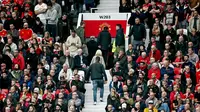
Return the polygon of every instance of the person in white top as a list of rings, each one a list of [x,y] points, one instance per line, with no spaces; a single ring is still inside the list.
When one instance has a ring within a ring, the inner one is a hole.
[[[46,18],[45,14],[47,9],[47,4],[43,3],[43,0],[38,0],[38,4],[35,6],[34,11],[37,16],[38,17],[39,17],[41,21],[44,25],[45,27],[46,23]]]
[[[72,70],[67,66],[69,65],[63,64],[63,68],[59,73],[58,79],[60,82],[61,77],[64,77],[65,80],[68,81],[71,79],[72,79],[72,74],[73,76]]]
[[[97,56],[100,57],[100,63],[103,64],[104,68],[106,68],[103,56],[102,55],[102,51],[101,50],[97,50],[95,56],[94,55],[90,64],[91,65],[96,62],[96,58]]]

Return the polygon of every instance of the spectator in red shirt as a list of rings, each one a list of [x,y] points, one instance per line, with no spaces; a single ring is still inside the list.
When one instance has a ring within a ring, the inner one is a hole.
[[[20,70],[23,70],[25,66],[25,62],[24,57],[20,54],[19,54],[18,50],[15,50],[14,53],[14,57],[12,63],[13,61],[13,68],[15,64],[18,64],[20,66]]]
[[[24,0],[14,0],[14,4],[15,3],[21,6],[24,4]]]
[[[149,57],[154,57],[155,59],[155,61],[159,61],[161,57],[161,53],[160,52],[156,47],[157,46],[152,45],[151,48],[151,50],[149,54]]]
[[[194,85],[196,85],[196,75],[194,71],[193,72],[189,66],[185,66],[182,77],[186,77],[182,79],[189,78],[191,78],[193,86]]]
[[[27,99],[31,99],[31,95],[28,91],[28,87],[24,87],[23,86],[22,91],[20,95],[20,100],[24,100],[23,101]]]
[[[22,18],[24,18],[24,13],[27,12],[30,17],[33,17],[33,13],[30,9],[30,5],[27,3],[23,6],[25,6],[24,9],[26,11],[22,12],[21,17]]]
[[[171,104],[175,99],[175,95],[176,97],[179,93],[180,95],[180,97],[183,98],[184,97],[182,92],[180,92],[178,86],[176,85],[174,85],[173,90],[170,94],[170,100]]]
[[[140,55],[136,61],[137,65],[138,64],[142,62],[144,62],[146,64],[150,63],[149,62],[149,58],[146,54],[146,52],[142,52],[141,55],[141,57]]]
[[[179,51],[177,51],[175,60],[174,60],[173,64],[177,67],[181,67],[184,62],[182,52],[180,49]]]
[[[47,90],[47,93],[43,95],[42,99],[44,100],[47,99],[45,100],[50,100],[51,101],[55,99],[55,95],[50,91],[52,90]]]
[[[23,27],[24,28],[20,30],[19,33],[20,38],[24,40],[25,41],[29,41],[29,39],[31,39],[33,33],[32,29],[28,28],[28,23],[24,23]]]
[[[198,83],[200,80],[200,62],[199,60],[196,64],[196,82]]]
[[[4,29],[3,24],[0,24],[0,37],[4,40],[0,40],[4,42],[8,40],[5,40],[4,36],[5,38],[7,34],[7,31]]]
[[[185,99],[189,99],[193,101],[194,99],[194,95],[191,91],[189,87],[188,89],[187,87],[186,92],[183,97]]]
[[[159,67],[157,63],[153,63],[151,69],[149,69],[148,74],[148,78],[151,79],[152,78],[152,74],[155,73],[156,75],[156,79],[160,79],[160,71]]]

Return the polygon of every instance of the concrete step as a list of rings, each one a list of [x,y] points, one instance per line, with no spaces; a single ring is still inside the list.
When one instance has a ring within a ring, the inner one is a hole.
[[[102,2],[98,5],[110,3],[111,5],[111,3],[114,4],[119,4],[121,2],[111,1],[100,1]]]
[[[87,91],[86,90],[85,97],[85,108],[83,108],[83,112],[105,112],[105,108],[107,103],[107,96],[108,96],[110,92],[109,91],[109,82],[111,81],[111,77],[108,70],[106,70],[106,72],[108,79],[108,83],[104,85],[104,93],[103,102],[100,102],[99,100],[100,96],[99,98],[99,93],[100,93],[98,89],[97,96],[97,105],[93,105],[93,97],[92,84],[86,84],[85,87]]]
[[[119,0],[100,0],[100,4],[98,5],[97,10],[99,7],[99,10],[97,11],[94,12],[96,13],[119,13],[119,3],[120,5]]]
[[[119,13],[119,9],[115,8],[117,9],[108,9],[110,10],[106,9],[102,9],[94,12],[99,13]]]

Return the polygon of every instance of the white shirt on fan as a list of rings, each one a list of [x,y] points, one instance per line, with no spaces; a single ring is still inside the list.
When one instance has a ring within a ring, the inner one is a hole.
[[[44,3],[40,4],[37,4],[34,9],[34,11],[38,11],[47,10],[47,5]],[[39,17],[42,22],[46,21],[46,15],[45,17],[46,13],[45,11],[44,13],[38,14],[37,17]]]

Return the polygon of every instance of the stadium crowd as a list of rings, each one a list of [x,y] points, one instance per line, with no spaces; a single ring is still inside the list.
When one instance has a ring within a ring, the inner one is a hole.
[[[199,15],[200,9],[199,5],[200,1],[196,0],[125,0],[121,0],[119,8],[120,12],[130,12],[131,14],[129,21],[131,28],[128,36],[129,40],[128,50],[126,51],[120,49],[124,47],[124,37],[120,30],[117,30],[114,49],[114,67],[109,70],[112,76],[112,80],[109,85],[110,93],[107,99],[107,106],[106,108],[107,112],[184,112],[200,112],[200,75],[199,68],[200,62],[199,58],[200,52],[200,17]],[[148,34],[150,42],[145,47],[145,41]],[[147,27],[151,31],[147,32]]]
[[[84,36],[84,29],[85,23],[81,22],[80,26],[76,30],[73,23],[74,17],[83,12],[84,8],[89,11],[90,7],[94,7],[99,4],[99,0],[53,0],[42,1],[16,0],[12,1],[8,0],[2,0],[0,10],[0,63],[1,67],[0,72],[0,112],[80,112],[84,108],[86,91],[84,84],[89,82],[91,77],[93,86],[94,104],[95,106],[97,101],[96,95],[97,87],[101,88],[100,101],[103,101],[103,91],[104,83],[107,83],[107,78],[105,74],[105,69],[109,69],[113,80],[109,84],[110,93],[107,98],[107,105],[105,109],[108,112],[200,112],[200,62],[199,58],[200,52],[200,18],[199,14],[200,8],[200,1],[196,0],[168,0],[164,1],[154,0],[120,0],[120,12],[130,12],[131,14],[129,21],[131,28],[128,36],[129,40],[128,50],[125,52],[125,36],[120,24],[116,24],[116,36],[113,43],[107,26],[103,28],[96,40],[92,35],[90,39],[86,40]],[[148,34],[150,38],[147,47],[145,47],[145,41]],[[145,31],[150,28],[149,34]]]
[[[78,13],[80,13],[90,9],[91,7],[95,7],[99,4],[99,0],[62,0],[58,1],[54,0],[49,0],[45,1],[41,0],[2,0],[0,4],[0,82],[0,112],[80,112],[84,108],[85,96],[85,89],[84,85],[85,81],[84,72],[79,70],[83,66],[88,65],[88,61],[81,61],[82,57],[71,51],[78,51],[81,56],[82,52],[82,45],[87,46],[84,42],[84,30],[82,26],[78,29],[74,28],[76,21],[74,25],[74,20],[78,17]],[[79,36],[76,35],[75,30],[76,30]],[[80,41],[79,35],[83,39]]]

